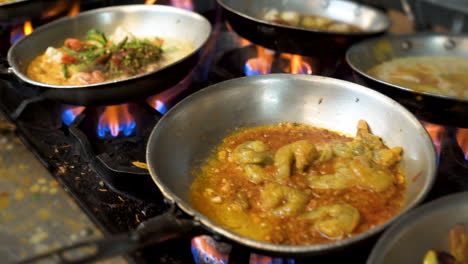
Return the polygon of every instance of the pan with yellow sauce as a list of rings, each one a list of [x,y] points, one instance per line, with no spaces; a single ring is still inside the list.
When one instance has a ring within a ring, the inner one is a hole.
[[[375,78],[400,86],[411,89],[418,92],[423,92],[439,94],[464,98],[468,97],[468,58],[452,57],[416,56],[400,58],[391,60],[375,66],[368,70],[368,74]]]

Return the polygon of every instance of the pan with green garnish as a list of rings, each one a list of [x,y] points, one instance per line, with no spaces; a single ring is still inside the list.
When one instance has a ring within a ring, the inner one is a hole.
[[[82,13],[74,17],[63,18],[43,26],[11,47],[8,54],[8,61],[10,65],[10,71],[23,81],[35,87],[41,95],[47,98],[71,104],[87,105],[92,104],[113,104],[125,102],[156,94],[176,84],[189,74],[198,60],[199,52],[206,42],[211,32],[211,25],[204,17],[192,12],[168,6],[130,5],[97,9]]]

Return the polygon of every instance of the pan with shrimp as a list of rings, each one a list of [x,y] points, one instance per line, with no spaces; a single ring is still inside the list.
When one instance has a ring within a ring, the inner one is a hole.
[[[292,258],[325,254],[343,249],[374,236],[423,199],[433,183],[436,169],[436,156],[430,137],[419,121],[409,112],[395,101],[375,91],[353,83],[319,76],[284,74],[271,74],[235,79],[219,83],[192,94],[168,111],[155,126],[148,140],[146,158],[150,175],[162,194],[172,206],[173,210],[142,222],[137,229],[130,233],[86,243],[100,246],[85,260],[94,260],[179,236],[202,232],[216,234],[216,238],[232,241],[253,251]],[[60,251],[76,248],[84,243]]]
[[[274,255],[294,257],[329,253],[374,236],[420,201],[431,187],[436,171],[435,153],[430,137],[416,118],[395,101],[375,91],[349,82],[318,76],[282,74],[271,74],[235,79],[220,83],[197,92],[176,105],[159,121],[149,139],[147,157],[150,173],[158,188],[179,208],[207,230],[254,250]]]

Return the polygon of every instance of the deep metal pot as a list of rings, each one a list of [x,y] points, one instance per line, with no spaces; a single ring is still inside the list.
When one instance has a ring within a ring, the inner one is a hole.
[[[318,0],[314,1],[294,0],[216,0],[226,12],[229,23],[238,34],[256,44],[278,51],[309,56],[343,56],[347,48],[354,43],[364,39],[382,34],[390,28],[390,20],[386,14],[374,8],[353,2],[341,0]],[[263,19],[264,12],[273,8],[282,11],[294,11],[304,14],[322,16],[358,26],[364,31],[353,33],[341,33],[322,30],[316,30],[270,23]]]
[[[359,83],[383,93],[393,98],[402,104],[421,119],[432,122],[460,127],[468,127],[468,98],[462,98],[432,93],[426,93],[416,92],[408,88],[392,84],[373,77],[367,74],[368,70],[377,65],[393,59],[411,56],[451,56],[468,58],[468,35],[453,35],[429,33],[417,33],[419,34],[385,36],[367,40],[352,46],[347,52],[346,57],[347,62],[352,68]]]
[[[183,79],[192,69],[198,60],[199,52],[211,34],[211,26],[207,19],[200,15],[190,11],[169,6],[157,5],[126,5],[97,9],[82,13],[74,17],[68,17],[60,19],[40,27],[34,31],[31,35],[27,36],[16,43],[10,48],[7,58],[11,67],[9,71],[26,83],[39,88],[41,93],[45,98],[59,101],[65,103],[79,105],[102,104],[115,104],[130,101],[158,93],[174,85]],[[63,45],[63,40],[68,37],[83,38],[89,29],[96,28],[110,35],[119,25],[123,27],[138,37],[151,36],[168,37],[192,43],[193,47],[193,52],[181,59],[156,71],[120,80],[94,84],[69,86],[45,84],[33,80],[26,76],[26,70],[29,63],[37,56],[43,54],[49,46],[59,47]]]
[[[345,248],[377,234],[394,221],[421,201],[432,186],[436,170],[436,154],[430,138],[423,126],[410,112],[393,100],[375,91],[353,83],[325,77],[307,75],[271,74],[229,80],[204,89],[188,97],[175,106],[157,123],[148,141],[146,157],[150,173],[154,181],[165,197],[189,216],[183,218],[171,212],[145,222],[134,232],[97,241],[87,244],[102,245],[105,250],[99,250],[91,255],[93,260],[132,249],[148,244],[162,241],[188,233],[202,226],[204,229],[257,251],[271,255],[293,257],[320,255]],[[407,190],[405,203],[401,212],[383,224],[363,233],[344,240],[324,244],[297,246],[272,244],[251,239],[231,231],[214,222],[193,208],[189,199],[190,186],[194,180],[193,169],[199,168],[223,138],[239,128],[276,124],[283,122],[296,122],[308,124],[348,134],[355,135],[357,122],[362,119],[367,121],[375,135],[380,136],[389,147],[402,146],[404,150],[401,166],[406,173]]]

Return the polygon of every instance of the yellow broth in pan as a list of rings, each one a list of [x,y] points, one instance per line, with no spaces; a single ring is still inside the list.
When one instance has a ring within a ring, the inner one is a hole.
[[[424,92],[433,93],[464,98],[468,98],[468,59],[456,57],[443,57],[422,56],[418,57],[408,57],[395,59],[383,63],[373,67],[368,71],[368,74],[378,79],[419,92]]]

